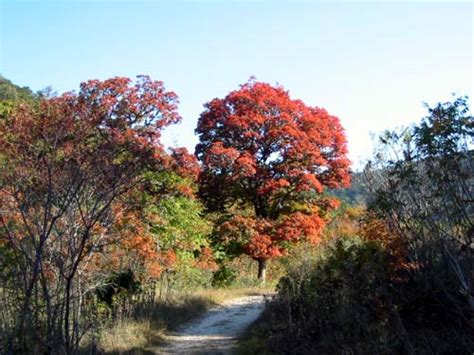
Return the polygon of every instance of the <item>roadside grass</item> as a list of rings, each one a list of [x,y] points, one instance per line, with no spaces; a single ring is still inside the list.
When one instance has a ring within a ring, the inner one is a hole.
[[[218,305],[230,299],[254,295],[267,294],[274,291],[270,287],[262,286],[258,287],[215,289],[204,289],[191,292],[171,293],[163,298],[157,298],[154,303],[139,305],[133,317],[123,319],[103,327],[97,336],[97,352],[105,354],[151,354],[150,349],[164,344],[166,339],[166,333],[174,330],[183,324],[197,318]]]

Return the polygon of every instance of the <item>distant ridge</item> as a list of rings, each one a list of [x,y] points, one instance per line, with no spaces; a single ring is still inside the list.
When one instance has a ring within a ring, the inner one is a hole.
[[[35,98],[35,95],[29,87],[21,87],[12,83],[11,81],[0,75],[0,101],[10,101],[27,100],[31,100]]]

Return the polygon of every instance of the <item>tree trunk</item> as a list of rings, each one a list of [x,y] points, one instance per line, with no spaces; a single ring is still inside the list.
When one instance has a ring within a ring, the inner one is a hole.
[[[267,260],[263,259],[259,259],[258,262],[258,280],[262,282],[263,283],[265,283],[266,277],[266,272]]]

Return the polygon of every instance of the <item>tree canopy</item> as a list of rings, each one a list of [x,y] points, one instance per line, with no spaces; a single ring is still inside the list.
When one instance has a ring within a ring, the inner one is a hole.
[[[304,237],[316,242],[324,224],[324,214],[335,205],[334,200],[322,197],[324,187],[335,188],[348,186],[350,178],[345,135],[338,118],[321,108],[308,106],[299,100],[292,99],[283,87],[251,80],[222,99],[216,98],[205,104],[205,111],[201,114],[196,131],[200,139],[195,152],[202,165],[200,180],[200,194],[210,211],[229,211],[230,206],[239,206],[242,211],[249,206],[254,210],[251,215],[240,214],[227,220],[220,238],[229,239],[229,223],[236,226],[237,230],[232,232],[233,239],[242,238],[242,250],[261,263],[272,257],[281,255],[284,251],[286,242],[294,242]]]

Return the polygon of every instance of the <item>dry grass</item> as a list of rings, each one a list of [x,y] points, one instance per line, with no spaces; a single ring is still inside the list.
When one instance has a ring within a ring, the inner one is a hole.
[[[119,354],[126,353],[147,353],[146,348],[154,344],[154,339],[162,340],[163,333],[163,329],[154,329],[150,322],[146,321],[140,321],[129,320],[121,322],[103,330],[100,335],[98,347],[101,352],[112,354],[115,353]]]
[[[194,293],[193,295],[198,297],[202,297],[211,301],[216,304],[219,304],[231,299],[248,296],[268,294],[274,292],[272,288],[263,286],[256,288],[239,288],[217,289],[212,289],[200,290]]]

